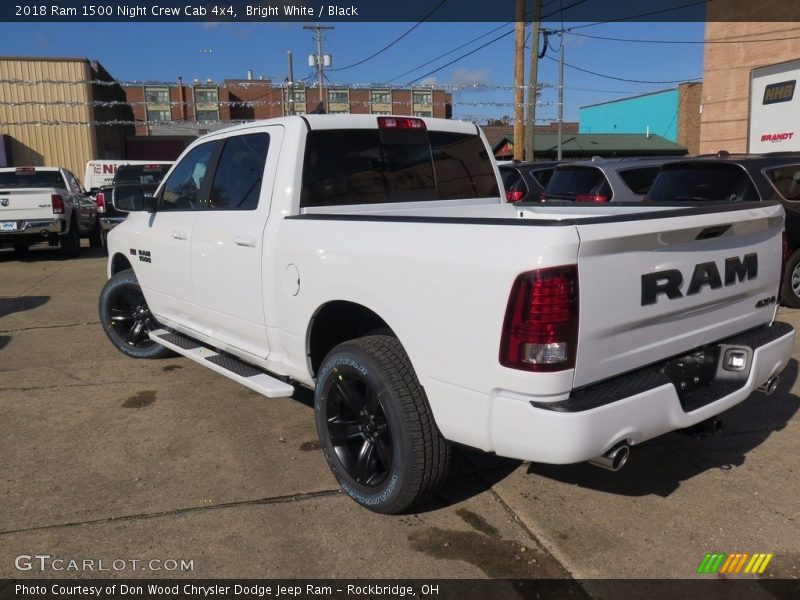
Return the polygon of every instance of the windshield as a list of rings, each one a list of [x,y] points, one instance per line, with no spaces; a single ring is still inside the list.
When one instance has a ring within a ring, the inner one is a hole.
[[[664,168],[658,175],[648,193],[648,198],[655,201],[758,201],[759,197],[747,173],[740,167],[734,164],[706,163],[696,163]]]
[[[42,171],[17,169],[16,171],[0,172],[0,188],[56,188],[67,189],[60,171]]]

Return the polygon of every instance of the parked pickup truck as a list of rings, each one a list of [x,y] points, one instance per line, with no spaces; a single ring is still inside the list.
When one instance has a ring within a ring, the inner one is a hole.
[[[173,163],[169,162],[157,162],[145,164],[130,164],[120,165],[115,172],[111,185],[99,188],[96,192],[95,198],[104,247],[106,243],[108,232],[125,219],[127,214],[116,210],[111,202],[114,190],[122,186],[134,186],[141,187],[146,194],[152,194],[157,188],[159,184]]]
[[[296,384],[314,389],[316,424],[324,455],[343,489],[360,504],[383,514],[404,510],[430,495],[446,476],[452,441],[516,459],[562,464],[591,460],[612,470],[623,466],[631,445],[712,419],[760,389],[771,392],[793,349],[794,329],[775,320],[781,265],[782,206],[772,202],[668,206],[517,206],[503,202],[499,174],[480,130],[475,125],[445,120],[366,115],[307,115],[252,123],[203,136],[188,148],[151,198],[132,188],[116,197],[117,208],[132,212],[109,236],[108,280],[98,300],[101,324],[113,344],[129,357],[154,358],[172,350],[271,398],[291,395]]]
[[[0,168],[0,243],[12,243],[16,254],[25,254],[32,244],[45,240],[53,245],[60,244],[62,252],[68,256],[76,256],[80,251],[80,237],[88,237],[93,248],[102,244],[95,202],[90,199],[76,177],[69,170],[53,167]]]

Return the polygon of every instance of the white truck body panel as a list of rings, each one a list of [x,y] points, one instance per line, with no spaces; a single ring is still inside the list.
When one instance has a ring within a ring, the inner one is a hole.
[[[347,302],[368,308],[384,321],[401,342],[426,393],[440,431],[447,439],[518,458],[565,464],[596,457],[623,438],[633,443],[706,419],[737,403],[785,366],[791,353],[793,331],[757,349],[748,381],[741,389],[692,413],[682,410],[674,386],[663,386],[596,409],[573,414],[544,409],[540,405],[565,401],[579,388],[665,360],[773,321],[780,270],[782,207],[770,204],[736,210],[635,207],[517,207],[494,198],[299,209],[307,130],[376,128],[376,117],[327,115],[277,119],[233,128],[201,138],[195,145],[248,132],[269,131],[272,137],[258,207],[254,212],[135,212],[109,236],[109,275],[113,272],[114,256],[129,256],[129,249],[148,249],[151,260],[130,260],[152,312],[161,323],[274,373],[313,387],[315,377],[309,357],[310,331],[321,308],[332,302]],[[534,373],[502,366],[498,357],[511,286],[520,272],[578,264],[579,329],[575,369]],[[757,253],[757,272],[719,287],[706,282],[692,295],[686,291],[697,265],[713,263],[725,278],[725,260]],[[642,275],[678,270],[683,276],[682,298],[667,298],[662,293],[652,305],[642,305]],[[472,124],[425,119],[429,129],[476,133]],[[702,240],[707,230],[720,230],[720,235]]]
[[[755,153],[794,151],[800,150],[800,92],[797,88],[797,83],[800,78],[800,59],[752,69],[750,84],[750,112],[749,119],[748,152]]]

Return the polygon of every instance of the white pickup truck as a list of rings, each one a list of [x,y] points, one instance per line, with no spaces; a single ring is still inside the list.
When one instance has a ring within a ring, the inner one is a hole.
[[[32,244],[46,240],[53,245],[60,244],[63,254],[74,257],[79,254],[81,237],[88,237],[92,247],[99,247],[102,243],[101,231],[97,218],[97,204],[89,197],[76,177],[68,170],[55,167],[13,167],[0,169],[0,243],[11,243],[18,255],[24,255]]]
[[[503,202],[498,171],[479,128],[466,122],[368,115],[309,115],[252,123],[203,136],[188,148],[151,198],[133,187],[115,199],[116,208],[133,213],[109,235],[108,281],[98,301],[102,326],[115,346],[130,357],[159,357],[170,349],[270,397],[290,395],[295,384],[314,388],[316,423],[324,454],[341,487],[358,502],[376,512],[395,513],[420,502],[443,482],[452,441],[513,458],[559,464],[591,460],[610,469],[621,467],[631,446],[670,431],[705,422],[761,389],[771,391],[792,352],[794,329],[776,320],[784,210],[775,203],[665,207],[511,205]]]

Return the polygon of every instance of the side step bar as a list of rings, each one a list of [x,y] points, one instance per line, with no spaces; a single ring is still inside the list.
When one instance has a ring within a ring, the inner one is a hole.
[[[158,329],[149,333],[150,339],[157,343],[174,351],[243,385],[269,398],[288,397],[294,393],[294,387],[265,373],[261,370],[238,359],[215,351],[205,346],[200,342],[183,335],[162,329]]]

